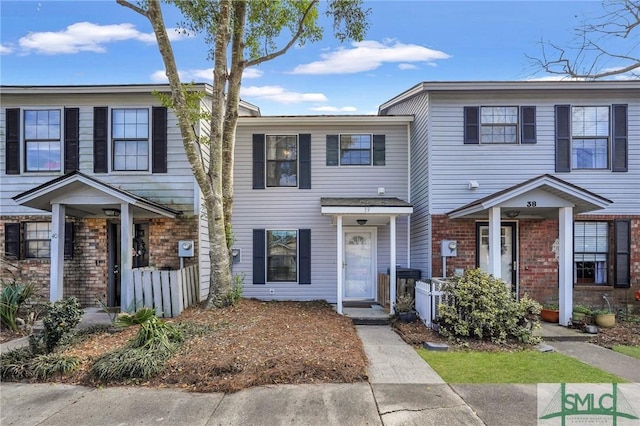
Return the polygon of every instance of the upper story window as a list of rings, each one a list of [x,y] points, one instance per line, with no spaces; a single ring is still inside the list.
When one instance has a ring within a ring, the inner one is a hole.
[[[141,109],[112,109],[112,116],[113,161],[113,170],[120,171],[145,171],[149,169],[149,109],[139,108]]]
[[[373,148],[372,139],[372,135],[368,134],[340,134],[340,165],[371,165],[372,159],[372,152]]]
[[[536,106],[466,106],[464,110],[464,144],[536,144]]]
[[[480,142],[484,144],[487,143],[510,143],[514,144],[518,142],[517,134],[518,124],[518,107],[499,106],[501,107],[481,107],[481,129]]]
[[[24,117],[25,164],[25,171],[61,171],[61,114],[60,110],[24,110]]]
[[[267,187],[296,187],[298,184],[298,135],[266,135]]]
[[[610,129],[610,124],[609,115],[610,111],[608,106],[574,106],[572,109],[572,167],[575,169],[604,169],[608,168],[608,153]]]

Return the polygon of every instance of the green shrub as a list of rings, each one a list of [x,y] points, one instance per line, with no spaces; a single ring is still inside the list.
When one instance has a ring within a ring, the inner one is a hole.
[[[243,286],[246,274],[242,273],[241,275],[233,275],[233,284],[231,290],[228,291],[226,295],[227,303],[228,306],[236,306],[241,299],[242,298]]]
[[[0,354],[0,378],[3,380],[20,380],[32,377],[31,362],[34,356],[31,350],[27,347],[22,347]]]
[[[18,331],[17,318],[19,310],[24,303],[35,294],[35,285],[33,282],[21,283],[13,279],[9,281],[2,280],[2,288],[0,294],[0,325],[13,331]]]
[[[67,374],[77,369],[79,362],[79,358],[71,356],[66,356],[59,353],[51,353],[47,354],[39,355],[32,359],[30,367],[32,376],[39,379],[47,379],[57,374]]]
[[[131,378],[138,378],[147,379],[162,371],[166,362],[177,350],[178,344],[182,342],[182,334],[178,329],[158,318],[152,308],[142,308],[132,315],[124,314],[117,317],[116,324],[122,326],[139,324],[140,328],[136,336],[129,341],[125,347],[108,353],[97,359],[92,366],[90,372],[93,377],[103,381],[116,381]]]
[[[77,298],[72,297],[50,303],[46,306],[46,314],[43,320],[44,330],[44,342],[47,353],[51,353],[59,343],[65,334],[67,334],[81,321],[82,315],[82,310]]]
[[[462,339],[473,338],[499,343],[514,339],[526,343],[533,343],[537,341],[532,335],[533,329],[539,326],[537,316],[540,310],[540,305],[526,295],[516,302],[504,281],[495,278],[479,269],[467,271],[464,276],[446,283],[442,290],[450,294],[449,302],[439,305],[440,323],[439,331],[446,337]]]

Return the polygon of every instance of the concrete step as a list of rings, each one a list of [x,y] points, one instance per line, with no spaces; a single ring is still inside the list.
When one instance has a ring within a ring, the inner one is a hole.
[[[354,325],[372,325],[377,326],[382,325],[386,325],[390,324],[388,318],[356,318],[352,317],[351,319]]]
[[[543,322],[540,329],[534,331],[534,335],[541,337],[545,342],[562,341],[582,341],[582,342],[591,340],[591,339],[598,334],[589,334],[579,330],[566,327],[556,324]]]

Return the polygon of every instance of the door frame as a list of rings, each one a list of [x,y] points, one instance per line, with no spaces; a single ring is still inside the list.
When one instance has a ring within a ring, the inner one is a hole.
[[[510,227],[512,230],[512,256],[511,289],[515,296],[516,300],[519,298],[519,252],[518,248],[519,236],[519,230],[518,221],[502,220],[501,223],[501,227]],[[480,268],[480,227],[484,226],[489,227],[489,221],[476,221],[475,226],[475,262],[476,268]]]
[[[364,231],[371,232],[371,255],[372,259],[371,266],[371,298],[349,298],[345,297],[346,285],[343,286],[343,290],[341,296],[342,300],[350,301],[369,300],[375,300],[376,296],[377,276],[377,226],[345,226],[343,229],[343,247],[341,248],[343,255],[343,266],[342,271],[343,277],[343,283],[346,283],[346,249],[347,243],[346,234],[349,232],[357,232]]]
[[[108,272],[107,303],[109,307],[118,307],[121,303],[121,280],[119,275],[122,261],[118,262],[121,251],[121,240],[120,229],[121,225],[120,221],[114,220],[108,220],[107,225],[108,265],[107,263]],[[118,275],[115,273],[115,264],[118,264],[119,271]]]

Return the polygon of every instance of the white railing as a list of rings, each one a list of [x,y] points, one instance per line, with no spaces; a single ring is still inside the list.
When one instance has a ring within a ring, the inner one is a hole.
[[[446,301],[447,294],[441,290],[445,282],[443,279],[437,278],[432,278],[430,283],[428,283],[421,281],[416,282],[415,299],[415,304],[416,310],[421,319],[427,327],[431,327],[434,319],[438,316],[438,305]]]
[[[186,308],[199,302],[199,282],[197,265],[192,265],[181,269],[171,271],[153,270],[148,268],[132,269],[133,297],[137,308],[144,307],[154,308],[158,317],[176,317]]]

